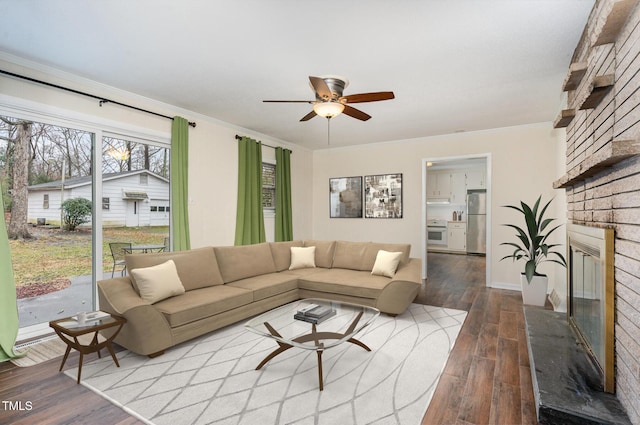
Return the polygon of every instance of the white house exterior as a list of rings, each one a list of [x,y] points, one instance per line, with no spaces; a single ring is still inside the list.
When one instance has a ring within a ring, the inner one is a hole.
[[[122,227],[169,226],[170,204],[169,195],[170,191],[169,180],[147,170],[138,170],[103,175],[101,203],[102,207],[102,218],[103,226]],[[35,224],[45,219],[47,224],[60,224],[60,210],[61,198],[64,200],[81,197],[91,200],[91,193],[92,189],[91,176],[66,179],[62,190],[60,180],[31,186],[28,189],[28,222]]]

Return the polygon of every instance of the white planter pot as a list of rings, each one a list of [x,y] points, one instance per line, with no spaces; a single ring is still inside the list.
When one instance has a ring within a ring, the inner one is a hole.
[[[529,284],[527,280],[526,276],[523,272],[521,275],[521,285],[523,304],[540,306],[544,306],[546,301],[548,284],[548,277],[544,275],[534,276]]]

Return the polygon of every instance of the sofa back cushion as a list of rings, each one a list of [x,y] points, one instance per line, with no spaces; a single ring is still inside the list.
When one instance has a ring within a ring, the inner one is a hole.
[[[364,257],[367,251],[368,242],[337,241],[332,268],[338,268],[355,270],[359,271],[364,270],[363,267]]]
[[[304,247],[316,246],[315,259],[315,263],[316,267],[331,268],[333,261],[336,241],[304,240]]]
[[[303,247],[303,241],[289,241],[287,242],[273,242],[269,244],[275,265],[277,271],[281,271],[289,269],[291,262],[291,247]]]
[[[223,284],[224,282],[216,261],[214,250],[212,247],[201,248],[184,251],[138,254],[125,255],[126,269],[130,271],[135,269],[151,267],[173,260],[180,280],[187,291],[210,286]],[[134,275],[130,273],[130,276],[136,290],[139,293]]]
[[[382,250],[390,252],[401,252],[402,254],[400,258],[400,264],[405,265],[409,263],[411,247],[411,244],[402,244],[380,243],[370,242],[368,245],[363,258],[362,270],[372,271],[379,251]]]
[[[224,282],[227,283],[250,277],[277,272],[269,243],[260,243],[260,244],[237,246],[215,247],[214,249],[218,263]]]
[[[409,261],[411,244],[396,244],[386,243],[364,242],[336,241],[334,258],[332,267],[362,271],[372,271],[379,251],[382,250],[390,252],[402,252],[400,263],[406,265]]]

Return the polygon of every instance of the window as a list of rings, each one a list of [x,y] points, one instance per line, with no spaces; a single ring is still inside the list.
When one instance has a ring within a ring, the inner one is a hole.
[[[49,209],[49,196],[48,194],[44,194],[43,197],[43,209]]]
[[[262,204],[264,210],[275,210],[276,194],[276,165],[271,163],[262,163]]]
[[[102,200],[102,209],[105,210],[109,210],[110,208],[110,198],[106,197],[103,197]]]

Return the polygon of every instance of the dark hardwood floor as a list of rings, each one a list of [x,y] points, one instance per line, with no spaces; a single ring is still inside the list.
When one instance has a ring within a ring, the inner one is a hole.
[[[488,424],[506,425],[515,424],[537,424],[524,324],[521,296],[519,292],[493,289],[485,287],[485,257],[430,253],[428,260],[428,278],[417,298],[416,302],[468,311],[468,315],[457,339],[428,409],[422,421],[423,425],[445,424],[449,425]]]
[[[415,302],[464,310],[469,312],[422,424],[448,424],[455,425],[482,424],[537,424],[524,329],[521,298],[518,292],[485,288],[485,272],[484,257],[444,254],[429,254],[429,279],[423,286]],[[129,425],[142,423],[111,403],[59,372],[60,358],[22,369],[8,362],[0,363],[0,401],[22,402],[22,410],[8,410],[0,403],[0,424],[91,424]],[[72,353],[67,366],[78,364],[78,354]],[[96,354],[91,354],[84,361],[91,361]],[[32,405],[31,410],[27,409],[27,401]]]

